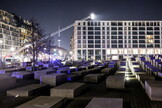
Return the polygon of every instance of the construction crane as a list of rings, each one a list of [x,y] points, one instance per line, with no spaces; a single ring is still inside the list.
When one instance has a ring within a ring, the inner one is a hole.
[[[50,37],[52,37],[58,34],[59,34],[64,31],[74,26],[74,22],[73,24],[71,24],[63,28],[58,30],[58,31],[51,33],[50,36],[47,36],[41,39],[41,41],[42,41],[49,38]],[[80,20],[84,20],[82,21],[89,19],[95,19],[95,14],[93,13],[91,13],[90,16],[86,17]]]

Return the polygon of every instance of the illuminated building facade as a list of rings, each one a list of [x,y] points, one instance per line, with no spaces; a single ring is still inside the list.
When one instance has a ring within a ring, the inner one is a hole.
[[[82,59],[89,60],[91,59],[96,60],[106,60],[111,56],[120,56],[118,57],[127,56],[137,56],[157,54],[162,54],[162,21],[93,21],[89,20],[91,21],[76,21],[74,25],[74,32],[71,38],[71,47],[73,54],[73,59],[76,60]]]
[[[0,10],[0,42],[1,40],[0,44],[0,48],[2,57],[4,57],[10,55],[12,53],[14,52],[12,51],[18,50],[20,47],[20,31],[18,27],[17,26],[17,22],[14,15],[2,10]]]
[[[27,43],[28,43],[29,39],[28,37],[31,36],[32,30],[32,24],[29,20],[25,20],[27,19],[21,17],[14,14],[9,13],[3,10],[0,10],[0,43],[1,49],[0,47],[1,52],[1,56],[3,60],[4,59],[7,57],[15,57],[13,58],[19,57],[20,60],[20,52],[22,53],[22,51],[20,51],[24,45]],[[23,55],[22,58],[24,58]],[[17,56],[18,54],[19,56]]]

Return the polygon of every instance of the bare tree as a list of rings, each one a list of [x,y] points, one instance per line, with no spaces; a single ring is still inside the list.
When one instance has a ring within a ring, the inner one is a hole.
[[[26,43],[26,45],[29,44],[30,44],[30,46],[24,50],[23,51],[24,55],[30,55],[32,56],[31,60],[33,69],[35,69],[35,65],[38,60],[38,54],[43,51],[43,47],[44,47],[46,43],[45,40],[43,40],[44,35],[45,37],[43,29],[40,27],[39,23],[37,23],[37,21],[33,19],[31,19],[31,35],[27,37],[26,38],[27,41],[26,42],[24,45],[24,47]]]

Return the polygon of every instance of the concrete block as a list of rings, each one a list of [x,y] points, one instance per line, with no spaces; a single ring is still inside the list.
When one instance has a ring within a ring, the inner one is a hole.
[[[0,77],[0,91],[7,90],[12,88],[15,87],[16,83],[16,78],[8,77]]]
[[[53,96],[58,97],[62,97],[73,98],[78,95],[85,90],[85,84],[83,83],[74,82],[72,83],[66,83],[59,86],[51,89],[51,91],[50,95]]]
[[[73,72],[73,74],[75,74],[79,76],[84,76],[88,74],[87,70],[83,70],[81,71]]]
[[[56,71],[58,72],[56,73],[67,73],[71,71],[68,69],[60,69]]]
[[[6,73],[5,70],[0,70],[0,74],[5,74]]]
[[[102,68],[101,73],[106,73],[107,75],[111,73],[112,68],[106,68],[104,69],[103,70]]]
[[[13,73],[3,73],[5,74],[0,74],[0,77],[11,77],[11,74]]]
[[[67,75],[67,81],[74,81],[78,79],[79,79],[80,76],[75,74],[69,74],[71,75]]]
[[[36,94],[42,91],[40,90],[43,90],[47,88],[49,86],[46,84],[40,84],[42,85],[38,84],[30,84],[32,85],[28,85],[23,87],[17,88],[10,90],[7,91],[7,96],[18,96],[25,97],[29,96],[38,95]]]
[[[47,67],[48,69],[49,65],[50,64],[43,64],[43,67]]]
[[[25,72],[21,71],[19,72],[13,72],[11,76],[12,77],[14,77],[20,79],[33,79],[34,78],[34,74],[30,72]]]
[[[100,79],[101,81],[102,76],[104,76],[104,74],[89,74],[85,76],[84,77],[84,82],[88,82],[97,83]]]
[[[63,104],[64,100],[64,98],[57,97],[43,96],[39,96],[39,97],[32,99],[32,100],[25,103],[16,107],[17,108],[61,108]]]
[[[145,81],[145,89],[147,94],[152,101],[162,101],[162,91],[161,93],[162,89],[162,81]]]
[[[66,82],[67,80],[67,75],[64,73],[52,73],[54,74],[50,74],[41,76],[41,80],[39,81],[41,81],[48,84],[52,86],[56,86]]]
[[[54,72],[46,70],[39,70],[41,71],[36,71],[32,72],[34,73],[34,79],[40,80],[40,77],[44,75],[46,75]]]
[[[92,99],[85,108],[122,108],[123,106],[123,99],[121,98],[92,98]]]
[[[115,75],[125,75],[126,73],[126,71],[116,71]]]
[[[25,67],[25,70],[28,71],[32,71],[32,66],[29,66]]]
[[[106,80],[106,87],[109,88],[117,88],[121,89],[125,88],[125,77],[123,76],[116,75],[113,75],[109,76]]]

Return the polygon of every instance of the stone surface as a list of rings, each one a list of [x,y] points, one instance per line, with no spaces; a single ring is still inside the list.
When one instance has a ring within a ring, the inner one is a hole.
[[[62,106],[64,99],[65,98],[56,97],[44,96],[40,96],[36,98],[31,100],[32,101],[29,101],[21,105],[16,107],[17,108],[58,108],[62,107]]]
[[[113,75],[109,76],[106,80],[106,87],[109,88],[117,88],[121,89],[125,88],[125,77],[124,76],[116,75]]]
[[[49,86],[46,84],[40,84],[42,85],[38,84],[30,84],[32,85],[28,85],[23,87],[17,88],[10,90],[7,91],[7,96],[28,96],[37,95],[37,93],[40,93],[38,92],[45,89],[47,89],[45,88]]]
[[[74,72],[72,73],[80,76],[84,76],[88,74],[87,70],[84,70],[80,71]]]
[[[122,108],[123,106],[123,99],[121,98],[92,98],[92,99],[88,104],[86,107],[87,108]]]
[[[19,72],[13,72],[11,76],[12,77],[14,77],[20,79],[33,79],[34,78],[34,74],[30,72],[21,71]]]
[[[52,86],[56,86],[66,82],[67,80],[67,75],[64,73],[52,73],[54,74],[50,74],[41,76],[42,77],[40,81],[41,81],[48,84]]]
[[[78,95],[85,90],[85,84],[83,83],[74,82],[72,83],[66,83],[59,86],[51,89],[51,91],[50,95],[53,96],[58,97],[62,97],[73,98]]]
[[[29,66],[25,67],[25,70],[28,71],[32,71],[32,66]]]
[[[14,86],[15,88],[16,82],[16,78],[8,77],[0,77],[0,91],[1,91],[13,88]]]
[[[147,94],[152,101],[162,101],[162,81],[145,81],[145,89]]]
[[[78,79],[79,79],[80,76],[76,74],[69,74],[71,75],[67,75],[67,81],[74,81]]]
[[[126,73],[126,71],[116,71],[115,75],[125,75]]]
[[[5,70],[0,70],[0,74],[5,74],[6,73]]]
[[[103,73],[110,74],[112,69],[113,68],[104,68],[106,69],[102,69],[101,72]]]
[[[84,77],[84,82],[90,82],[97,83],[100,79],[101,81],[102,76],[104,76],[104,74],[89,74],[85,76]]]
[[[40,78],[41,76],[46,75],[54,72],[50,70],[39,70],[41,71],[36,71],[32,72],[34,73],[34,79],[40,80]]]

